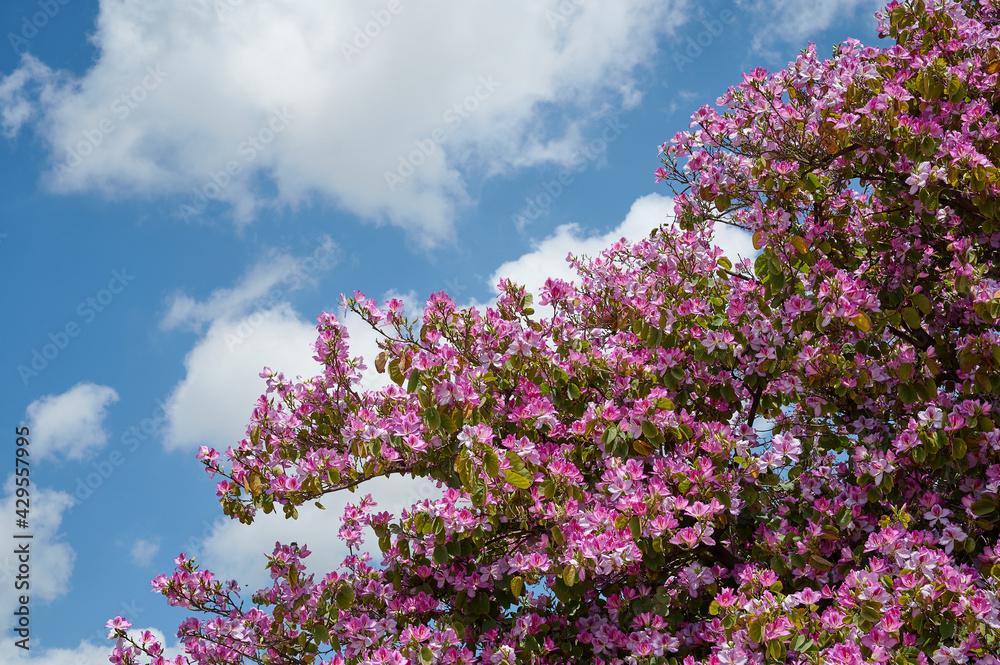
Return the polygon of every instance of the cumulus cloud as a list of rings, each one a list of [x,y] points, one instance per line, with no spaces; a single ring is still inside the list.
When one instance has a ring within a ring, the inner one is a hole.
[[[88,639],[82,641],[74,648],[45,648],[45,637],[32,635],[31,650],[26,651],[15,646],[14,640],[0,639],[0,650],[8,659],[4,661],[5,665],[106,665],[115,641],[106,639],[109,630],[101,628]],[[184,652],[179,641],[172,636],[168,638],[164,632],[154,627],[140,627],[136,626],[128,631],[129,635],[137,637],[145,630],[149,630],[160,643],[165,645],[163,656],[166,660],[170,660]],[[126,611],[122,611],[122,616],[131,621],[136,619]],[[170,633],[177,633],[174,628]]]
[[[108,435],[103,426],[108,406],[118,401],[120,396],[110,387],[84,382],[76,385],[66,392],[58,395],[46,395],[28,405],[26,414],[32,434],[32,456],[37,460],[54,457],[71,460],[80,460],[106,444]]]
[[[885,3],[880,0],[826,0],[822,3],[811,0],[736,0],[737,6],[746,11],[752,26],[756,26],[753,46],[756,51],[765,53],[779,40],[793,44],[802,44],[809,39],[815,40],[816,35],[837,22],[860,13],[871,15]]]
[[[169,450],[192,450],[203,444],[224,449],[244,438],[254,405],[267,386],[259,375],[265,366],[281,371],[288,377],[312,377],[321,371],[321,366],[312,358],[316,332],[314,324],[306,321],[286,302],[270,308],[256,311],[242,319],[222,318],[212,322],[206,333],[184,359],[185,376],[167,399],[167,424],[164,436],[165,447]]]
[[[307,284],[316,284],[319,274],[335,265],[339,252],[339,246],[328,236],[321,236],[311,254],[295,257],[283,252],[272,251],[245,274],[236,287],[216,289],[205,302],[197,302],[183,293],[174,294],[168,311],[159,325],[164,330],[179,328],[201,332],[204,324],[219,320],[230,320],[242,317],[252,310],[273,307],[286,301],[289,294]]]
[[[299,507],[299,517],[295,520],[285,519],[280,510],[267,516],[259,512],[252,525],[245,525],[235,520],[219,520],[203,538],[196,539],[191,553],[198,557],[199,564],[211,570],[221,579],[235,579],[254,590],[270,584],[269,572],[265,568],[265,554],[270,554],[276,541],[285,544],[293,542],[307,546],[312,553],[306,561],[309,571],[320,577],[327,572],[338,569],[348,551],[337,535],[341,524],[340,518],[347,503],[358,503],[365,494],[371,494],[377,505],[376,512],[386,511],[398,517],[401,511],[420,501],[439,498],[441,494],[434,481],[395,476],[391,478],[379,477],[359,486],[357,493],[342,492],[324,497],[322,503],[325,509],[319,509],[311,504]],[[364,544],[376,562],[381,561],[381,554],[373,534],[369,531]]]
[[[185,358],[185,378],[175,387],[167,401],[167,424],[164,440],[167,449],[193,449],[201,445],[209,445],[221,450],[243,439],[254,405],[267,386],[259,374],[265,366],[283,373],[289,378],[310,378],[322,372],[322,365],[313,358],[317,333],[314,321],[307,321],[287,302],[277,302],[239,317],[223,314],[208,322],[208,329]],[[376,389],[389,384],[388,375],[376,373],[374,363],[379,335],[356,314],[342,310],[338,317],[348,330],[351,357],[363,357],[365,364],[359,385],[365,389]],[[411,317],[420,311],[413,293],[404,294]],[[228,303],[220,311],[229,311],[229,299],[219,297],[217,291],[208,299]],[[191,311],[206,312],[206,304],[191,301]],[[382,300],[401,295],[390,291]],[[175,302],[171,315],[178,309]]]
[[[539,294],[547,278],[558,278],[570,282],[579,281],[576,273],[566,260],[568,255],[596,257],[607,247],[623,238],[634,242],[648,236],[652,229],[673,219],[673,198],[656,194],[650,194],[636,200],[620,225],[605,234],[586,235],[576,224],[559,225],[553,234],[543,240],[535,242],[533,250],[512,261],[504,263],[490,276],[490,282],[494,289],[501,278],[506,278],[523,285],[533,294]],[[719,224],[716,229],[715,242],[722,247],[726,254],[735,260],[736,256],[751,257],[756,254],[748,234],[740,229]]]
[[[255,403],[266,388],[259,375],[266,365],[291,377],[311,377],[321,372],[321,365],[314,360],[315,323],[306,320],[287,302],[291,292],[310,282],[315,282],[320,274],[334,264],[338,250],[335,242],[325,237],[319,239],[314,250],[305,256],[297,257],[274,251],[246,273],[234,287],[216,289],[201,303],[182,293],[174,294],[160,328],[192,330],[202,334],[184,360],[185,376],[167,398],[164,443],[168,450],[193,449],[203,444],[223,449],[243,439]]]
[[[0,633],[7,637],[15,621],[14,612],[20,595],[29,595],[33,603],[52,601],[68,592],[76,554],[72,547],[61,539],[59,529],[65,512],[74,502],[69,494],[42,488],[35,485],[31,487],[29,530],[16,528],[15,509],[24,507],[17,504],[15,476],[11,475],[4,484],[0,501],[0,510],[8,519],[0,520],[0,540],[5,544],[0,556],[0,586],[4,591],[0,596]],[[26,543],[30,553],[30,578],[24,579],[16,549]],[[34,536],[30,540],[14,538],[17,534],[30,533]],[[26,582],[30,583],[30,592],[21,586]],[[3,653],[14,653],[15,649]],[[36,445],[32,439],[32,449]]]
[[[12,135],[29,123],[49,147],[52,167],[44,182],[56,192],[100,191],[112,195],[174,195],[179,215],[199,214],[211,200],[226,203],[239,223],[250,221],[259,207],[315,200],[331,203],[364,218],[404,227],[427,245],[450,236],[457,208],[470,201],[468,177],[550,162],[564,163],[573,157],[573,139],[609,107],[630,108],[642,99],[634,73],[654,59],[658,41],[686,20],[686,0],[622,0],[612,3],[511,0],[501,3],[396,0],[374,4],[360,0],[243,0],[234,7],[209,0],[180,0],[158,3],[102,0],[92,38],[99,55],[92,67],[76,79],[29,56],[0,85],[3,132]]]
[[[83,641],[75,648],[43,649],[39,652],[39,642],[43,642],[41,637],[36,641],[33,635],[31,651],[25,651],[15,646],[13,638],[0,640],[0,649],[6,655],[10,654],[10,660],[4,660],[7,665],[19,664],[30,665],[95,665],[107,663],[114,642],[108,641],[104,644],[99,642]]]
[[[132,562],[136,565],[142,567],[148,566],[151,562],[154,556],[158,553],[160,548],[159,539],[152,541],[144,539],[139,539],[134,543],[130,549],[130,557]]]

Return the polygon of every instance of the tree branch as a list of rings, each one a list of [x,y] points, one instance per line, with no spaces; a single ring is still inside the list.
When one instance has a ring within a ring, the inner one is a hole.
[[[761,385],[754,394],[752,392],[752,401],[748,416],[747,423],[749,427],[753,427],[756,416],[757,410],[759,406],[759,402],[765,387],[765,385]]]

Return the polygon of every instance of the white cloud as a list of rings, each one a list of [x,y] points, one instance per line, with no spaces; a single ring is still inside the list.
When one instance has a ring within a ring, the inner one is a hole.
[[[14,646],[14,640],[0,639],[0,652],[12,655],[10,660],[4,660],[5,665],[19,664],[30,665],[106,665],[115,641],[105,639],[109,631],[102,627],[89,639],[83,640],[74,648],[45,648],[45,636],[32,635],[30,652]],[[183,653],[183,648],[176,638],[167,639],[163,631],[153,627],[134,627],[127,632],[135,637],[144,630],[149,630],[161,644],[166,645],[162,656],[168,660]],[[125,616],[125,618],[134,621],[134,617]]]
[[[685,19],[686,0],[622,0],[612,3],[518,0],[460,3],[438,0],[385,2],[305,0],[245,0],[219,16],[213,0],[180,0],[158,3],[102,0],[92,40],[100,56],[87,72],[75,80],[28,57],[0,86],[4,131],[12,136],[29,121],[50,148],[53,170],[45,180],[55,192],[99,191],[114,195],[177,195],[179,202],[195,203],[193,189],[231,205],[237,221],[248,222],[258,207],[316,200],[332,203],[365,218],[406,228],[427,245],[450,236],[456,208],[471,200],[465,184],[469,173],[500,173],[508,166],[571,159],[572,139],[610,107],[633,108],[642,95],[631,73],[653,61],[659,37],[673,32]],[[278,191],[273,196],[260,188],[260,175],[272,180]],[[401,168],[404,179],[390,187],[385,174]],[[546,124],[558,116],[557,130]]]
[[[500,279],[505,278],[526,286],[527,291],[538,296],[547,278],[558,278],[568,282],[579,282],[577,273],[566,260],[569,254],[595,258],[605,249],[622,238],[634,242],[648,237],[652,229],[673,220],[673,198],[652,193],[636,200],[621,224],[605,234],[584,235],[576,224],[569,224],[558,226],[553,234],[541,241],[534,242],[534,249],[515,260],[504,263],[489,278],[494,291]],[[749,234],[737,228],[717,223],[715,233],[715,241],[735,263],[736,256],[751,257],[756,255]]]
[[[557,227],[553,234],[543,240],[533,242],[533,250],[516,259],[502,264],[489,278],[490,284],[496,293],[496,285],[502,277],[526,286],[529,292],[538,295],[547,278],[558,278],[570,282],[578,281],[576,272],[566,260],[569,254],[594,258],[605,249],[622,238],[634,242],[648,236],[652,229],[673,219],[673,198],[656,194],[650,194],[635,200],[621,225],[604,234],[584,235],[576,224],[567,224]],[[740,230],[727,228],[723,231],[717,231],[717,238],[728,253],[731,249],[740,252],[741,235],[747,235]]]
[[[11,660],[5,660],[5,664],[22,663],[29,665],[105,665],[107,661],[114,643],[108,640],[106,644],[95,644],[89,641],[83,641],[75,648],[45,649],[39,646],[39,641],[44,645],[43,638],[32,637],[30,651],[25,651],[15,646],[13,639],[0,640],[0,650],[5,654],[11,654]]]
[[[28,529],[17,528],[15,521],[17,505],[15,476],[11,475],[4,484],[0,507],[5,519],[0,520],[0,542],[5,543],[0,555],[0,588],[4,589],[0,597],[0,632],[6,636],[16,620],[13,614],[18,605],[20,595],[28,595],[33,606],[54,600],[68,592],[76,554],[69,544],[61,540],[58,532],[65,512],[73,503],[72,497],[67,493],[31,486]],[[15,549],[27,545],[29,560],[28,579],[23,578],[24,572],[19,569],[21,563]],[[33,534],[31,539],[14,538],[25,533]],[[31,584],[29,589],[22,588],[25,583]]]
[[[118,401],[118,394],[110,387],[83,382],[76,385],[66,392],[59,395],[47,395],[29,404],[26,414],[32,434],[32,456],[37,460],[53,457],[79,461],[106,444],[108,435],[102,426],[109,405]]]
[[[736,0],[738,6],[751,17],[752,25],[756,26],[753,44],[756,51],[766,52],[775,41],[780,40],[788,43],[805,45],[805,41],[810,39],[815,40],[817,34],[827,29],[837,22],[842,22],[853,16],[860,10],[871,17],[878,8],[885,4],[882,0],[826,0],[819,2],[812,0]],[[874,18],[870,20],[874,26]]]
[[[715,244],[722,248],[726,256],[735,264],[739,261],[746,258],[754,259],[759,255],[760,251],[754,248],[751,234],[737,227],[716,223],[714,240]]]
[[[283,303],[272,308],[256,311],[242,319],[221,318],[212,322],[205,335],[184,358],[186,376],[174,389],[167,401],[167,425],[164,437],[165,447],[171,450],[192,449],[205,444],[223,450],[246,436],[246,427],[258,398],[267,388],[259,374],[266,365],[290,378],[315,376],[323,367],[312,358],[316,332],[314,325],[301,319],[288,303]]]
[[[208,445],[222,450],[244,438],[251,414],[258,398],[266,390],[265,381],[259,375],[265,366],[282,373],[291,380],[296,377],[309,378],[322,373],[323,366],[313,358],[317,332],[314,323],[304,320],[288,302],[279,302],[266,309],[258,309],[237,319],[225,313],[211,321],[207,331],[185,358],[186,376],[174,389],[167,401],[167,425],[163,443],[169,449],[192,449],[200,445]],[[366,366],[362,373],[360,384],[363,389],[376,389],[389,384],[388,375],[376,373],[374,363],[379,335],[355,314],[341,311],[338,318],[348,329],[350,356],[363,358]],[[414,293],[403,296],[390,291],[384,298],[401,297],[406,299],[408,312],[417,312]],[[191,302],[191,311],[205,312],[210,309],[206,304]],[[208,302],[225,300],[214,292]],[[220,310],[230,312],[228,305]]]
[[[235,287],[215,290],[201,303],[184,294],[174,296],[160,325],[164,329],[206,330],[184,360],[186,375],[167,399],[164,444],[167,449],[193,449],[202,444],[224,449],[242,439],[256,401],[267,387],[259,375],[265,365],[292,378],[298,375],[308,378],[320,373],[322,366],[313,359],[316,336],[315,324],[304,320],[287,301],[289,293],[306,283],[315,281],[319,273],[333,265],[337,251],[337,245],[327,237],[319,239],[313,252],[301,258],[274,252],[243,276]]]
[[[22,61],[22,66],[0,82],[0,127],[7,138],[14,138],[26,122],[37,120],[41,107],[53,103],[57,88],[66,83],[62,80],[38,60],[30,56],[25,56]]]
[[[340,518],[347,503],[358,503],[364,495],[371,494],[377,505],[375,512],[386,511],[397,517],[401,511],[419,501],[440,498],[440,492],[433,481],[394,476],[390,478],[376,478],[360,486],[356,493],[342,492],[324,497],[321,501],[326,510],[317,509],[311,504],[299,507],[299,518],[294,520],[285,519],[280,509],[268,516],[259,511],[252,525],[245,525],[233,519],[216,523],[213,528],[191,553],[198,558],[199,565],[213,571],[219,579],[234,579],[254,590],[271,584],[264,554],[271,554],[275,542],[286,544],[293,542],[307,546],[312,553],[305,561],[309,571],[321,578],[325,573],[338,569],[348,551],[337,535],[341,525]],[[377,564],[382,559],[374,534],[368,532],[364,545]]]
[[[216,289],[205,302],[199,303],[184,294],[176,294],[172,300],[169,310],[160,324],[161,328],[167,330],[182,328],[200,332],[203,324],[222,319],[233,319],[244,316],[251,310],[272,307],[285,302],[288,294],[308,283],[315,284],[319,273],[332,267],[336,263],[339,247],[328,235],[317,239],[316,246],[310,254],[300,257],[294,257],[286,253],[272,251],[243,277],[237,286],[231,289]]]
[[[153,557],[160,551],[159,538],[154,541],[140,539],[135,542],[130,550],[130,557],[132,562],[136,565],[142,567],[148,566],[151,562]]]
[[[322,365],[313,358],[317,335],[315,323],[302,318],[287,301],[290,292],[316,279],[320,272],[332,266],[338,253],[337,245],[327,237],[321,237],[312,253],[301,258],[274,251],[244,275],[234,287],[217,289],[200,302],[182,293],[174,294],[159,327],[166,330],[182,329],[203,333],[185,359],[186,376],[174,389],[167,401],[164,442],[167,449],[192,449],[200,445],[209,445],[222,450],[243,438],[254,406],[266,387],[259,375],[265,365],[290,377],[310,378],[322,372]],[[356,315],[341,313],[340,319],[348,329],[352,357],[364,357],[367,367],[362,374],[361,387],[372,389],[387,385],[388,378],[375,372],[373,360],[378,351],[376,333]],[[400,294],[390,290],[383,298],[402,298],[411,316],[419,311],[414,293]]]

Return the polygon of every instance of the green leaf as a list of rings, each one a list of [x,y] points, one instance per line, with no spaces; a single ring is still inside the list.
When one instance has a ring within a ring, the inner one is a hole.
[[[452,433],[458,430],[458,425],[453,417],[450,417],[444,413],[439,412],[440,426],[447,432]],[[455,417],[460,417],[460,413],[454,413]]]
[[[485,456],[485,465],[487,473],[491,477],[496,477],[499,473],[499,461],[497,456],[492,449],[486,451]]]
[[[329,642],[330,636],[328,629],[324,625],[320,624],[314,627],[312,632],[313,640],[318,644],[324,642]]]
[[[952,459],[959,460],[964,459],[968,451],[966,442],[960,438],[955,438],[952,443]]]
[[[938,627],[941,637],[946,639],[950,639],[954,637],[956,626],[955,622],[948,621],[943,623]]]
[[[931,312],[932,308],[930,300],[922,293],[915,293],[910,298],[911,302],[926,316]]]
[[[419,384],[419,379],[420,373],[418,369],[413,369],[410,373],[406,388],[408,393],[413,393],[417,388]]]
[[[629,520],[628,525],[630,533],[633,539],[638,539],[641,535],[642,530],[639,517],[636,515],[632,515]]]
[[[632,442],[632,447],[635,452],[639,455],[644,457],[649,455],[654,452],[654,448],[644,441],[640,439],[637,439]]]
[[[718,265],[722,268],[726,270],[732,270],[733,265],[729,259],[723,256],[718,259]]]
[[[853,517],[852,509],[848,506],[844,506],[836,513],[835,522],[839,527],[844,527],[852,521]]]
[[[438,410],[434,407],[429,407],[424,410],[424,421],[428,428],[433,429],[437,429],[441,423],[441,419]]]
[[[463,473],[470,460],[470,455],[468,450],[463,449],[456,457],[453,468],[459,474]]]
[[[567,564],[564,568],[562,575],[562,578],[566,585],[570,587],[574,586],[578,580],[578,573],[576,568],[571,564]]]
[[[507,451],[506,456],[511,465],[512,468],[517,471],[521,471],[526,467],[523,461],[514,451]]]
[[[339,608],[346,611],[353,605],[355,598],[355,594],[353,588],[349,586],[345,586],[340,589],[336,595],[336,602]]]
[[[520,598],[523,591],[524,581],[521,576],[516,576],[511,579],[511,590],[515,598],[518,599]]]
[[[782,271],[778,270],[771,273],[769,279],[769,283],[772,292],[778,292],[785,288],[786,280],[786,276]]]
[[[915,387],[909,383],[902,383],[904,384],[899,384],[898,389],[900,399],[907,405],[914,403],[919,399]]]
[[[920,316],[918,311],[913,307],[907,307],[903,309],[902,314],[903,319],[910,328],[915,330],[920,328]]]
[[[762,277],[766,275],[768,270],[769,262],[766,255],[762,253],[755,261],[754,266],[755,275],[758,277]]]
[[[978,518],[996,511],[996,500],[993,498],[985,498],[974,502],[971,506],[972,511]]]
[[[809,558],[809,563],[815,568],[820,571],[825,571],[829,570],[833,567],[833,563],[826,559],[816,554],[812,554]]]
[[[880,620],[881,616],[878,610],[870,605],[869,603],[864,603],[861,608],[860,615],[863,619],[871,623],[876,623]]]
[[[532,484],[532,479],[511,468],[506,470],[506,478],[507,482],[521,489],[525,489],[526,490],[530,488]]]
[[[433,662],[433,653],[429,646],[425,645],[421,647],[420,654],[420,661],[421,665],[431,665]]]
[[[642,431],[643,435],[650,439],[654,439],[659,435],[659,431],[653,423],[649,421],[644,421],[641,426]]]
[[[404,382],[405,378],[400,368],[398,359],[392,359],[388,365],[388,373],[391,380],[401,387]]]

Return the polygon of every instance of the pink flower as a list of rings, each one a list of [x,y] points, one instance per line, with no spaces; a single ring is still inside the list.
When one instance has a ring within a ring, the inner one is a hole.
[[[944,545],[946,552],[951,553],[956,543],[961,543],[966,540],[967,535],[958,525],[950,524],[944,528],[939,544]]]
[[[928,520],[931,526],[944,525],[948,525],[950,522],[948,518],[953,512],[943,507],[939,504],[935,504],[931,509],[923,514],[923,517]]]
[[[122,617],[117,615],[114,619],[110,620],[106,623],[106,628],[110,629],[108,636],[109,639],[116,637],[118,631],[126,631],[130,629],[132,624]]]

